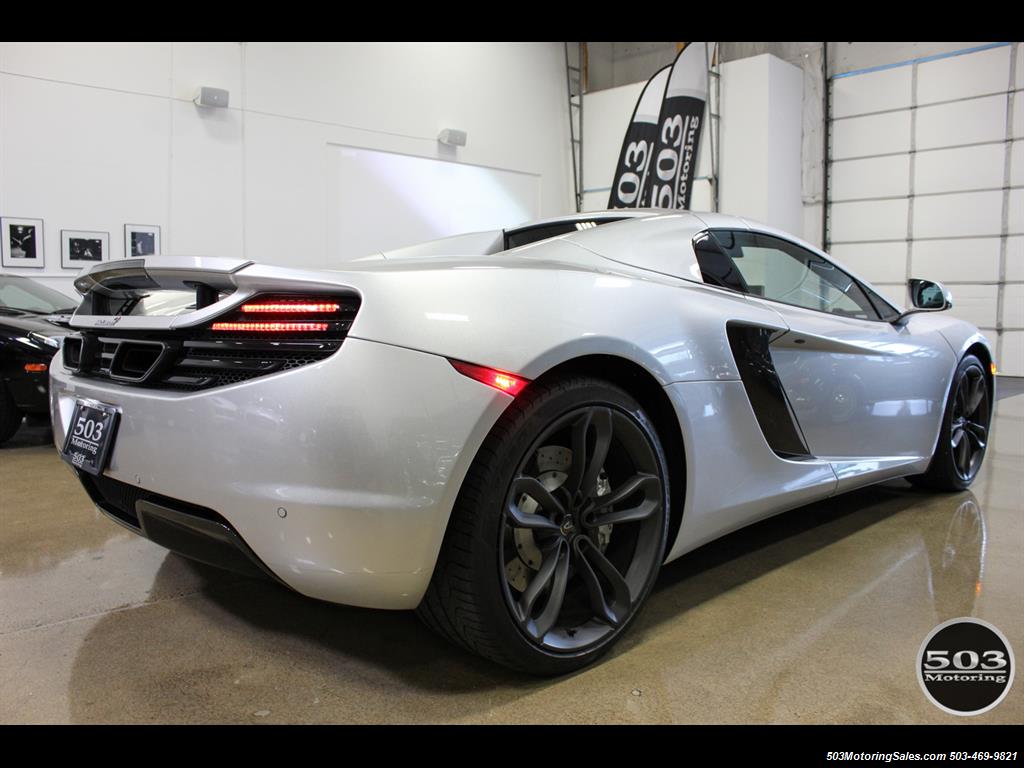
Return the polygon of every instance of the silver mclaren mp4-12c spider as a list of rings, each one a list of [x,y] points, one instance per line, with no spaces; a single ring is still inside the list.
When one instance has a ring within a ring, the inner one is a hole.
[[[359,259],[340,271],[284,268],[237,259],[150,257],[99,263],[75,279],[83,300],[50,373],[55,443],[96,505],[116,522],[170,549],[206,562],[269,577],[304,595],[344,604],[417,611],[429,626],[470,650],[514,668],[544,675],[572,671],[600,657],[634,621],[663,564],[755,520],[897,476],[936,490],[963,490],[974,480],[984,455],[994,392],[992,350],[976,328],[945,313],[952,299],[938,282],[910,280],[908,310],[895,305],[823,252],[783,232],[727,215],[648,210],[582,214],[506,229],[458,236]]]

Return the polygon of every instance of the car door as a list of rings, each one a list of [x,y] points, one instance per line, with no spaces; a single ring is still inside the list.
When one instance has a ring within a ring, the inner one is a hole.
[[[868,472],[908,463],[931,454],[938,432],[952,364],[952,351],[937,332],[915,336],[904,325],[887,322],[898,314],[871,291],[820,254],[776,236],[751,230],[710,230],[714,244],[704,244],[705,281],[716,281],[745,293],[749,300],[777,312],[791,330],[773,338],[769,347],[772,362],[810,454],[823,458],[852,461],[852,472]],[[722,252],[712,259],[707,254],[716,244]]]

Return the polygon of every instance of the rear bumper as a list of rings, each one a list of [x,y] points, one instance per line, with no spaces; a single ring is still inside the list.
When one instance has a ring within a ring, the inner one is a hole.
[[[233,385],[192,393],[149,390],[72,376],[55,360],[51,370],[51,408],[55,445],[62,446],[76,398],[91,398],[118,407],[121,417],[105,478],[138,490],[141,500],[172,511],[139,508],[139,499],[128,499],[139,519],[137,530],[158,542],[207,562],[184,544],[203,537],[235,550],[232,556],[267,571],[294,590],[321,599],[366,607],[409,608],[417,605],[430,580],[452,505],[474,454],[510,398],[457,373],[443,357],[349,337],[339,352],[319,363]],[[194,507],[216,527],[193,524]]]
[[[121,525],[173,551],[202,562],[249,576],[266,576],[279,581],[276,576],[245,543],[229,522],[214,511],[157,495],[107,477],[94,477],[78,471],[79,478],[90,497],[99,509]]]

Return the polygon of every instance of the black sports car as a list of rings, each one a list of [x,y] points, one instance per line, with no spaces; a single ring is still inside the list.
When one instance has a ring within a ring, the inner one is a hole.
[[[0,444],[10,439],[18,430],[26,414],[48,414],[48,396],[49,363],[60,347],[60,339],[67,334],[67,323],[78,302],[32,279],[9,275],[0,275]]]

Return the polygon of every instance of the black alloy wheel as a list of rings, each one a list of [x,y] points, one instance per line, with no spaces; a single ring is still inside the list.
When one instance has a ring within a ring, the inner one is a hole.
[[[925,474],[906,478],[915,485],[936,490],[959,491],[968,488],[977,476],[982,464],[987,446],[992,412],[991,397],[992,389],[981,360],[973,354],[967,354],[960,362],[952,378],[942,425],[934,455]]]
[[[654,450],[637,424],[625,412],[597,404],[573,410],[554,421],[533,444],[518,467],[506,498],[499,558],[508,606],[522,633],[533,642],[552,651],[575,651],[594,645],[624,623],[633,612],[660,554],[664,486]]]
[[[634,397],[619,386],[600,379],[574,376],[555,380],[533,382],[508,406],[478,451],[452,511],[434,574],[417,613],[429,627],[473,652],[514,669],[542,676],[569,673],[595,661],[631,626],[654,585],[667,545],[670,499],[668,462],[657,428]]]
[[[989,421],[989,408],[987,383],[983,372],[979,366],[970,366],[960,372],[954,396],[950,436],[950,445],[955,469],[960,479],[967,483],[971,482],[978,472],[987,445]]]

